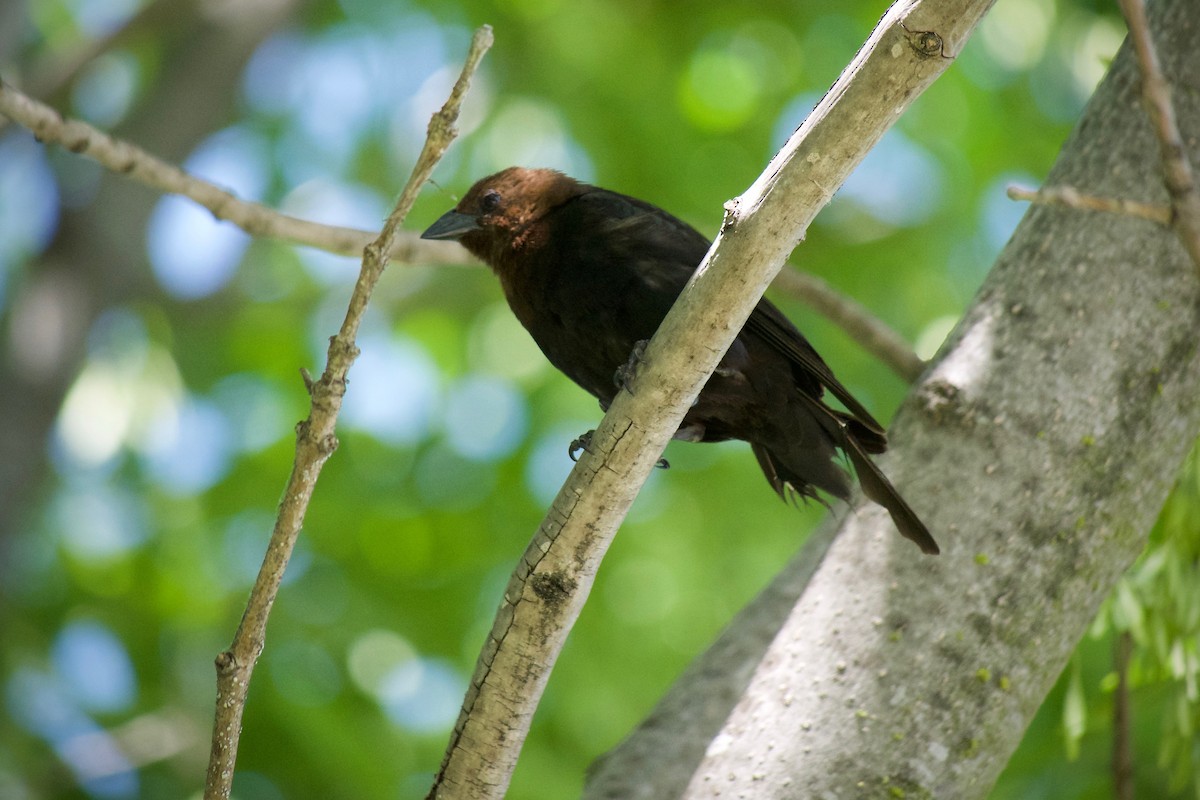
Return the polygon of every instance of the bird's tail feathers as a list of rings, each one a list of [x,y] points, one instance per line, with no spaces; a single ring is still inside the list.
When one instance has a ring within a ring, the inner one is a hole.
[[[845,501],[851,497],[851,486],[848,474],[838,464],[834,457],[835,452],[830,444],[823,447],[826,452],[803,449],[782,449],[752,442],[752,449],[764,474],[777,494],[784,500],[794,500],[798,497],[828,505],[818,489]]]
[[[844,426],[846,435],[858,442],[862,450],[871,454],[880,454],[887,451],[888,443],[886,433],[866,425],[857,418],[850,414],[823,407],[826,412],[836,418]]]
[[[886,509],[889,513],[900,533],[917,544],[925,554],[935,555],[940,552],[938,545],[924,524],[887,478],[868,456],[854,435],[846,435],[844,449],[853,466],[865,496]]]
[[[801,397],[815,418],[820,421],[833,440],[845,453],[854,469],[865,496],[887,510],[900,533],[915,543],[927,554],[939,554],[939,547],[924,524],[883,473],[867,454],[885,452],[887,445],[886,435],[864,425],[849,415],[829,408],[817,399],[800,392]]]

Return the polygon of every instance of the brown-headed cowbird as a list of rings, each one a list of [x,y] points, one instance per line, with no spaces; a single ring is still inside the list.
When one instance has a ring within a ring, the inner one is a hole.
[[[558,171],[513,167],[478,181],[455,207],[426,230],[422,238],[457,240],[496,272],[511,309],[552,364],[608,407],[620,387],[619,373],[639,343],[650,339],[711,245],[709,240],[690,226],[652,204],[576,181]],[[748,441],[771,486],[785,500],[789,493],[819,499],[817,488],[844,500],[850,496],[849,476],[835,462],[836,448],[846,453],[867,496],[888,510],[901,533],[930,555],[940,552],[928,529],[869,458],[888,447],[884,429],[837,379],[806,339],[772,303],[761,300],[681,424],[676,439],[709,442],[737,439]],[[821,400],[825,388],[849,410],[832,409]]]

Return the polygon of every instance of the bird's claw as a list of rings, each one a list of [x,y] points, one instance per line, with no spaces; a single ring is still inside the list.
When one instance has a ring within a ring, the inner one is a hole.
[[[568,453],[569,458],[574,462],[578,462],[578,452],[585,450],[590,446],[595,430],[590,430],[577,437],[569,444]],[[670,465],[667,459],[661,458],[655,463],[655,468],[662,469],[669,469]]]
[[[613,377],[614,383],[618,389],[625,389],[633,394],[632,382],[641,364],[649,340],[639,340],[635,344],[626,363],[617,368]]]
[[[583,450],[587,449],[591,442],[592,437],[595,431],[591,429],[577,437],[569,444],[568,453],[569,458],[574,462],[578,461],[578,453]]]

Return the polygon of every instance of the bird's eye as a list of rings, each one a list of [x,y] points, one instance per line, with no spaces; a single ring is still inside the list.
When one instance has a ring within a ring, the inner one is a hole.
[[[480,208],[485,213],[493,211],[500,205],[501,196],[496,190],[489,190],[480,198]]]

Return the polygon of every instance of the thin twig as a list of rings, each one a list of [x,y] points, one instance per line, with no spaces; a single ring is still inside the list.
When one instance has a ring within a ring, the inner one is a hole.
[[[342,255],[360,255],[366,245],[377,237],[375,232],[312,222],[283,214],[259,203],[242,200],[228,190],[194,176],[130,143],[116,138],[82,121],[65,118],[57,111],[0,82],[0,113],[27,128],[41,141],[58,144],[73,152],[90,158],[111,171],[163,192],[185,196],[212,212],[217,219],[229,221],[253,236],[274,238],[295,244],[310,246]],[[401,263],[473,264],[474,260],[461,246],[419,239],[414,232],[394,236],[392,258]]]
[[[1125,199],[1101,197],[1084,193],[1070,186],[1045,187],[1035,190],[1010,184],[1006,192],[1010,199],[1044,205],[1070,208],[1080,210],[1096,211],[1145,219],[1164,226],[1170,226],[1174,218],[1171,208],[1161,205],[1144,203]]]
[[[1150,32],[1142,0],[1118,0],[1127,22],[1130,38],[1136,52],[1143,79],[1142,91],[1148,115],[1160,144],[1165,186],[1171,199],[1175,228],[1196,269],[1200,274],[1200,194],[1197,190],[1193,172],[1170,97],[1170,87],[1162,71]]]
[[[423,185],[457,133],[454,126],[470,80],[493,40],[490,26],[476,30],[463,70],[443,108],[432,117],[425,143],[411,175],[380,235],[364,249],[362,266],[342,327],[330,341],[325,371],[318,380],[305,379],[311,394],[310,416],[297,426],[296,456],[263,563],[240,624],[229,649],[217,656],[217,698],[211,751],[204,796],[208,800],[226,800],[230,794],[248,686],[255,663],[263,649],[267,621],[322,466],[337,447],[335,424],[346,388],[346,376],[358,352],[354,341],[371,293],[388,262],[401,225]]]
[[[1118,800],[1135,800],[1135,786],[1133,778],[1132,733],[1131,707],[1129,688],[1129,667],[1133,646],[1132,637],[1129,631],[1123,631],[1118,635],[1114,646],[1115,666],[1118,677],[1118,684],[1114,695],[1113,738],[1112,766],[1114,786],[1114,797]]]
[[[865,350],[874,355],[908,383],[914,383],[925,369],[926,364],[900,335],[856,301],[837,292],[819,277],[793,269],[783,269],[772,283],[773,288],[786,292],[800,299],[842,328]]]

